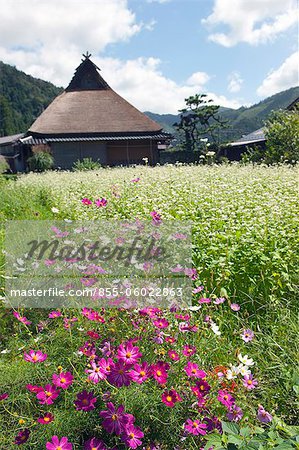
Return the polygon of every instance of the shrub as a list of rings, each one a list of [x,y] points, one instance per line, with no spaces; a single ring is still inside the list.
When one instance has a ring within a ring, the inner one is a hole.
[[[54,160],[51,154],[47,152],[39,152],[32,155],[27,161],[29,168],[32,171],[43,172],[52,168],[54,163]]]
[[[7,161],[3,155],[0,155],[0,174],[2,174],[6,172],[9,168],[9,165]]]
[[[97,161],[92,160],[92,158],[83,158],[82,160],[78,160],[74,163],[73,168],[74,171],[81,171],[96,170],[100,168],[101,168],[101,164]]]

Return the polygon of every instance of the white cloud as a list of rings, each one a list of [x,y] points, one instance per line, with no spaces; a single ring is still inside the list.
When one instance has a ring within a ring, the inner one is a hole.
[[[239,72],[235,71],[233,71],[228,77],[228,88],[227,86],[228,91],[232,93],[236,93],[240,91],[243,81]]]
[[[197,72],[193,74],[184,82],[180,84],[171,79],[164,76],[160,70],[161,60],[152,57],[150,58],[139,58],[134,60],[124,61],[114,59],[102,58],[95,61],[99,67],[103,67],[102,74],[113,89],[142,111],[150,111],[160,113],[171,113],[176,114],[178,110],[184,107],[186,98],[197,93],[202,93],[207,91],[204,85],[208,81],[209,75],[203,72]],[[235,108],[241,106],[239,102],[234,100],[229,100],[223,96],[218,96],[213,93],[208,93],[209,97],[217,104],[224,106]]]
[[[191,86],[198,86],[206,84],[210,79],[210,77],[207,73],[203,72],[194,72],[187,80],[187,84]]]
[[[0,0],[0,59],[13,64],[35,76],[39,76],[58,84],[65,84],[68,80],[68,74],[77,63],[82,51],[88,50],[92,53],[98,54],[104,50],[108,44],[127,40],[140,31],[142,25],[137,23],[134,13],[128,8],[127,0],[91,0],[83,2],[78,0],[29,0],[23,1],[9,0]]]
[[[281,65],[278,69],[271,71],[263,81],[257,90],[257,94],[262,97],[270,96],[276,93],[298,85],[299,83],[298,60],[299,62],[299,50],[288,57]]]
[[[252,45],[256,45],[262,43],[272,40],[279,34],[285,31],[297,22],[298,13],[295,0],[215,0],[213,11],[207,18],[201,22],[210,28],[221,25],[229,28],[229,32],[213,33],[208,36],[210,40],[226,47],[231,47],[241,42],[245,42]]]

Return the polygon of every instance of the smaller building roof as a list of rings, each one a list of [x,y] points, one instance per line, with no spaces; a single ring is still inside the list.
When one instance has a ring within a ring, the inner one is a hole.
[[[260,142],[265,142],[266,138],[262,127],[259,129],[246,135],[244,135],[237,141],[233,142],[227,145],[234,146],[242,146],[252,144],[256,144]]]
[[[19,139],[23,138],[25,134],[23,132],[22,134],[18,134],[6,136],[0,137],[0,146],[4,146],[12,144],[17,143]]]

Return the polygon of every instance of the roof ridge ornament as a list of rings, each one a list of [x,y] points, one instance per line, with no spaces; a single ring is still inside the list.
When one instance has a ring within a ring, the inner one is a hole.
[[[85,55],[83,52],[82,56],[86,59],[83,60],[82,58],[82,61],[89,59],[91,59],[89,58],[93,55],[87,51]]]

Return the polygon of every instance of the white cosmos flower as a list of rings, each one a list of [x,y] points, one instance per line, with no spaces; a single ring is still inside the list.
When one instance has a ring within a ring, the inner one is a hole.
[[[187,308],[191,311],[197,311],[201,309],[201,306],[190,306]]]
[[[249,376],[251,374],[251,370],[245,365],[241,364],[238,366],[239,372],[243,377],[245,376]]]
[[[226,373],[226,377],[228,380],[235,379],[239,373],[239,368],[235,366],[231,365],[230,369],[228,369]]]
[[[252,358],[249,358],[248,355],[241,356],[243,355],[240,353],[239,352],[238,358],[242,364],[246,365],[247,366],[253,366],[255,364]]]
[[[59,213],[59,209],[55,207],[52,207],[51,210],[53,213]]]
[[[221,335],[221,333],[218,326],[213,322],[211,322],[211,328],[214,333],[219,336]]]

